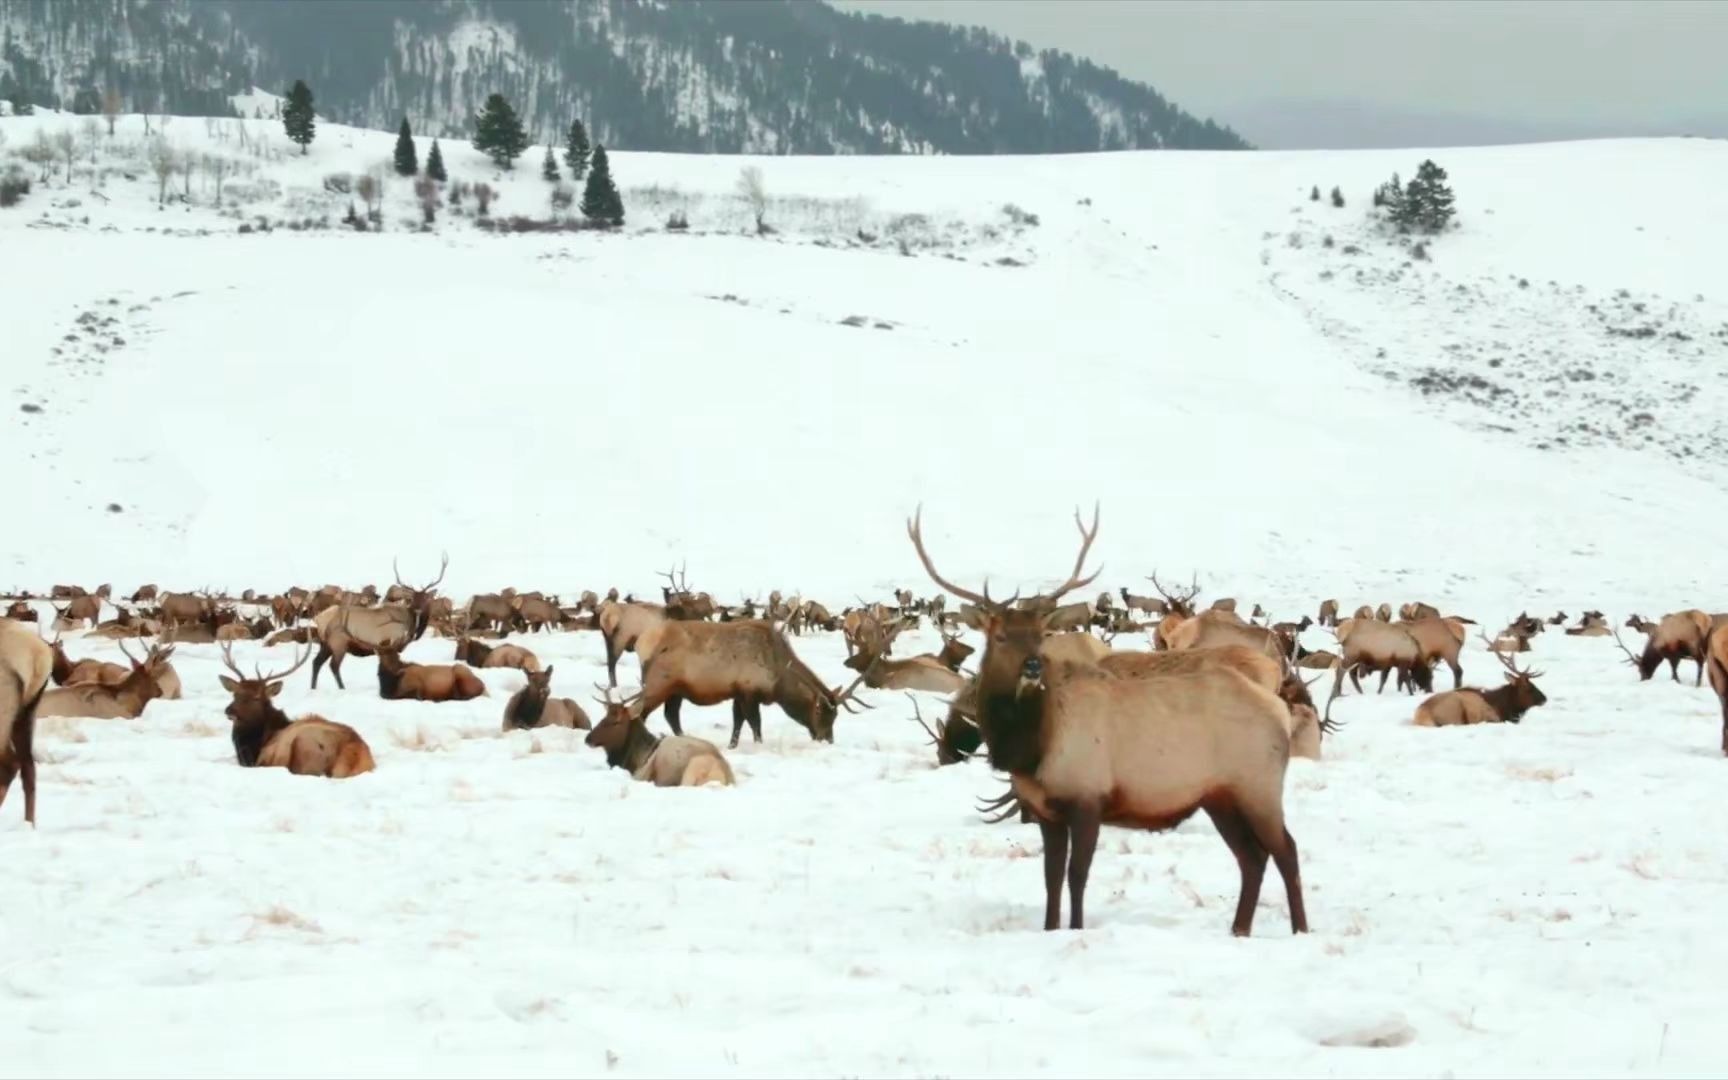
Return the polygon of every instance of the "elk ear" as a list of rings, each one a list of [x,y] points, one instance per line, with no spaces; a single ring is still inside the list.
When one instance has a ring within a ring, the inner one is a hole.
[[[284,684],[283,681],[276,681],[268,685],[266,692],[266,696],[270,698],[275,698],[283,688]]]
[[[219,675],[219,681],[223,688],[231,693],[238,693],[239,689],[239,684],[231,678],[225,675]]]
[[[548,665],[544,670],[542,674],[549,680],[550,677],[554,669],[554,665]]]

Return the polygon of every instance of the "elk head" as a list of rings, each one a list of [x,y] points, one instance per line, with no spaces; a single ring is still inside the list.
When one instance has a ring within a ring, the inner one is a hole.
[[[1507,683],[1512,691],[1512,706],[1507,712],[1506,719],[1516,723],[1526,711],[1547,703],[1547,698],[1534,681],[1542,676],[1542,672],[1520,668],[1509,656],[1496,652],[1495,655],[1507,672]]]
[[[1189,588],[1173,594],[1163,587],[1154,573],[1149,579],[1164,601],[1168,612],[1184,618],[1192,618],[1195,614],[1194,601],[1201,590],[1197,583],[1197,573],[1194,577]]]
[[[289,720],[273,701],[283,688],[285,678],[299,669],[312,654],[311,645],[300,652],[294,664],[280,673],[264,674],[255,666],[254,677],[247,678],[233,661],[230,642],[225,641],[220,643],[223,662],[234,677],[219,675],[219,682],[233,697],[224,714],[233,722],[232,739],[239,764],[246,767],[254,766],[264,746],[275,733],[288,726]]]
[[[980,703],[993,699],[1016,703],[1030,691],[1042,688],[1044,673],[1041,649],[1048,622],[1063,595],[1092,583],[1102,571],[1102,567],[1088,576],[1081,576],[1084,564],[1099,528],[1099,509],[1096,504],[1091,528],[1084,525],[1076,508],[1074,521],[1083,539],[1073,569],[1065,581],[1050,592],[1034,596],[1030,605],[1017,605],[1018,592],[1006,601],[991,600],[986,583],[981,593],[961,588],[944,579],[934,566],[921,538],[921,504],[914,520],[908,522],[908,534],[927,573],[938,586],[957,597],[975,604],[983,616],[986,643],[980,665]],[[981,708],[982,715],[991,715],[992,709]]]
[[[448,563],[448,554],[444,552],[441,559],[440,572],[435,579],[422,588],[415,589],[401,581],[397,560],[393,558],[393,572],[397,585],[409,590],[412,594],[407,603],[413,613],[413,623],[410,640],[418,640],[426,631],[430,615],[429,607],[437,586],[443,581]]]

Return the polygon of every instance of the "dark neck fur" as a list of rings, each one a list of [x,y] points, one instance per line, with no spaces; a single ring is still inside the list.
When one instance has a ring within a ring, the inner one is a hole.
[[[238,763],[244,767],[254,767],[265,744],[277,733],[289,725],[286,715],[268,702],[260,718],[233,725],[232,738]]]
[[[1481,691],[1481,695],[1487,703],[1505,722],[1518,723],[1529,709],[1519,707],[1515,687],[1509,683],[1491,690]]]
[[[381,661],[378,667],[378,674],[381,696],[387,699],[394,698],[399,688],[404,673],[403,670],[389,671]]]
[[[532,727],[542,716],[549,698],[525,690],[516,695],[512,703],[511,720],[513,726],[524,727]]]
[[[1043,752],[1041,735],[1044,694],[1042,688],[1029,688],[1017,698],[1013,692],[988,691],[981,687],[978,697],[978,717],[992,767],[1002,771],[1026,775],[1034,774],[1041,762]]]
[[[633,723],[623,745],[617,752],[610,749],[606,751],[609,766],[626,769],[632,773],[642,765],[654,751],[660,742],[660,737],[650,733],[642,723]]]

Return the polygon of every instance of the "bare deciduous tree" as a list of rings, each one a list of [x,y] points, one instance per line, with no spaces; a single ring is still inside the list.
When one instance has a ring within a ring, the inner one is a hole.
[[[367,207],[367,215],[369,219],[374,221],[378,220],[379,214],[377,207],[382,195],[382,184],[375,175],[369,173],[359,177],[354,186],[355,193],[359,195]]]
[[[768,199],[762,172],[757,166],[748,166],[741,169],[737,181],[737,188],[740,195],[750,207],[758,234],[768,231],[765,222]]]
[[[157,137],[151,144],[148,154],[149,164],[158,181],[158,206],[165,204],[167,186],[176,169],[178,156],[163,138]]]
[[[439,202],[438,182],[429,177],[421,176],[414,182],[414,190],[422,210],[424,223],[428,225],[435,223]]]
[[[104,93],[102,101],[102,113],[107,122],[109,138],[113,136],[115,124],[122,107],[122,98],[117,90],[110,88]]]
[[[53,137],[53,145],[57,157],[65,162],[67,184],[71,185],[73,166],[77,151],[77,144],[74,132],[69,127],[60,129]]]
[[[39,180],[46,181],[50,176],[56,156],[56,151],[45,130],[38,129],[32,142],[20,151],[20,155],[28,162],[37,166],[40,170]]]
[[[473,185],[472,193],[476,201],[478,216],[488,216],[489,208],[497,193],[485,182]]]
[[[202,156],[202,163],[205,173],[214,180],[216,205],[220,208],[224,181],[234,170],[234,163],[223,154],[207,154]]]

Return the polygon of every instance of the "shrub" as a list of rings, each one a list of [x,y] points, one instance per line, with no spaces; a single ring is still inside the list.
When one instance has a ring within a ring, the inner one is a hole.
[[[8,208],[16,205],[31,189],[31,180],[14,166],[0,179],[0,208]]]
[[[681,210],[674,210],[669,214],[665,226],[666,230],[677,232],[687,231],[689,226],[685,213]]]
[[[351,174],[345,173],[334,173],[325,176],[323,180],[323,187],[326,192],[345,195],[351,193],[353,180]]]
[[[1036,227],[1040,225],[1040,219],[1038,215],[1024,210],[1015,204],[1009,203],[1002,206],[1002,213],[1008,217],[1014,225]]]

